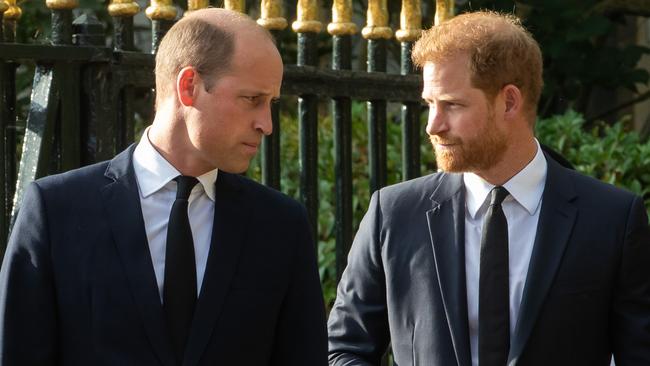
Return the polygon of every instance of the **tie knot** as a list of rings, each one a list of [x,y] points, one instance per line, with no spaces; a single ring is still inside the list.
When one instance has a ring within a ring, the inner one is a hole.
[[[180,175],[173,179],[177,182],[177,192],[176,199],[182,199],[187,200],[193,188],[199,181],[194,177]]]
[[[509,194],[509,192],[504,187],[500,186],[495,186],[491,191],[490,205],[500,205],[503,201]]]

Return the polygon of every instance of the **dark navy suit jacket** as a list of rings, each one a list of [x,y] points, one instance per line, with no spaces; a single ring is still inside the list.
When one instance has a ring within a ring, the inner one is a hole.
[[[0,274],[0,366],[90,365],[150,365],[177,366],[170,342],[146,238],[137,185],[132,165],[133,146],[110,161],[38,180],[29,186],[10,239]],[[183,365],[287,366],[325,365],[327,361],[325,318],[314,247],[304,207],[285,196],[238,175],[219,172],[215,192],[214,228],[205,276],[195,312]]]
[[[564,168],[548,157],[548,168],[537,232],[517,322],[511,342],[508,366],[608,366],[613,352],[617,366],[650,365],[650,232],[642,198]],[[352,246],[347,267],[339,285],[337,298],[329,320],[330,365],[341,366],[377,365],[390,342],[398,366],[471,366],[468,326],[464,247],[465,192],[461,174],[438,173],[382,189],[375,193]]]

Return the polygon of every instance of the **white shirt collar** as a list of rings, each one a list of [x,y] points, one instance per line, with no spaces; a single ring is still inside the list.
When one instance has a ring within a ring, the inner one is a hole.
[[[545,183],[547,172],[547,163],[538,141],[535,139],[537,150],[535,157],[520,171],[503,185],[511,195],[505,201],[513,199],[526,209],[530,215],[534,215],[540,205]],[[494,186],[473,173],[464,173],[463,178],[466,189],[466,206],[469,213],[473,219],[485,202],[490,191]]]
[[[181,173],[168,162],[153,146],[148,138],[149,127],[144,132],[138,144],[135,149],[133,157],[133,163],[136,176],[142,196],[145,198],[165,187],[168,183]],[[210,200],[214,201],[214,185],[216,181],[219,169],[215,169],[197,177],[203,189]]]

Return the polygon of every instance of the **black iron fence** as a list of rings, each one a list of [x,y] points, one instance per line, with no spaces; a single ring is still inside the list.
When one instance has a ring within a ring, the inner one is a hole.
[[[0,16],[4,15],[4,30],[0,45],[0,142],[0,173],[4,177],[0,189],[0,242],[4,243],[26,186],[36,178],[110,158],[134,141],[135,96],[149,94],[154,86],[154,55],[134,51],[133,18],[140,8],[133,0],[113,0],[107,9],[113,21],[112,47],[107,47],[102,24],[91,16],[84,15],[72,21],[72,10],[78,6],[76,0],[46,0],[52,14],[51,45],[15,44],[15,32],[21,12],[14,0],[0,0]],[[386,185],[387,102],[402,103],[402,176],[405,180],[420,176],[421,108],[420,104],[421,78],[414,73],[410,58],[412,43],[419,37],[421,26],[420,1],[402,0],[400,29],[394,34],[388,22],[386,0],[369,0],[366,24],[361,33],[367,41],[367,71],[352,71],[352,43],[358,28],[352,20],[352,0],[333,1],[331,23],[326,27],[333,40],[331,69],[318,68],[317,37],[323,26],[319,19],[317,1],[301,0],[297,2],[297,20],[291,24],[297,38],[297,63],[286,65],[281,94],[298,96],[298,119],[300,135],[300,197],[308,210],[313,227],[317,226],[318,204],[318,102],[331,98],[335,156],[336,258],[337,274],[343,270],[353,234],[352,189],[352,148],[351,109],[353,100],[367,101],[368,154],[370,192]],[[263,183],[280,190],[280,106],[275,106],[273,112],[274,133],[263,140],[261,162]],[[16,138],[16,68],[22,64],[35,64],[31,98],[22,141]],[[153,53],[178,14],[170,0],[154,0],[145,12],[151,21]],[[288,23],[282,16],[282,1],[262,0],[260,6],[261,15],[258,22],[278,37]],[[387,49],[395,36],[401,44],[401,73],[387,73]],[[436,17],[442,19],[451,16],[453,1],[437,0]],[[244,12],[244,0],[223,2],[225,7]],[[207,0],[189,0],[189,11],[208,6]],[[18,146],[22,146],[22,154],[17,156]]]

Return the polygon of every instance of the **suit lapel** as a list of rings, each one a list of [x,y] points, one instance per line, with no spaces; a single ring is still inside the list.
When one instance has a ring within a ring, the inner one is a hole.
[[[219,171],[215,187],[215,199],[214,220],[211,245],[200,295],[198,301],[186,350],[183,365],[197,365],[214,329],[239,261],[242,248],[245,224],[247,217],[246,197],[242,193],[238,176]]]
[[[547,157],[548,167],[547,176],[535,241],[523,294],[517,323],[511,345],[508,365],[515,366],[532,331],[537,320],[538,315],[558,269],[571,233],[577,213],[576,207],[572,202],[576,195],[573,184],[558,163]]]
[[[134,145],[117,156],[110,162],[105,175],[114,181],[102,188],[101,193],[111,231],[136,305],[141,317],[147,335],[154,349],[162,364],[166,366],[174,366],[174,355],[172,354],[155,276],[148,246],[140,204],[140,199],[135,176],[132,166],[132,157]]]
[[[443,174],[440,179],[440,183],[431,197],[433,208],[427,212],[427,217],[441,295],[447,319],[458,364],[462,366],[471,365],[471,359],[468,329],[466,283],[465,276],[464,231],[465,200],[461,174]]]

